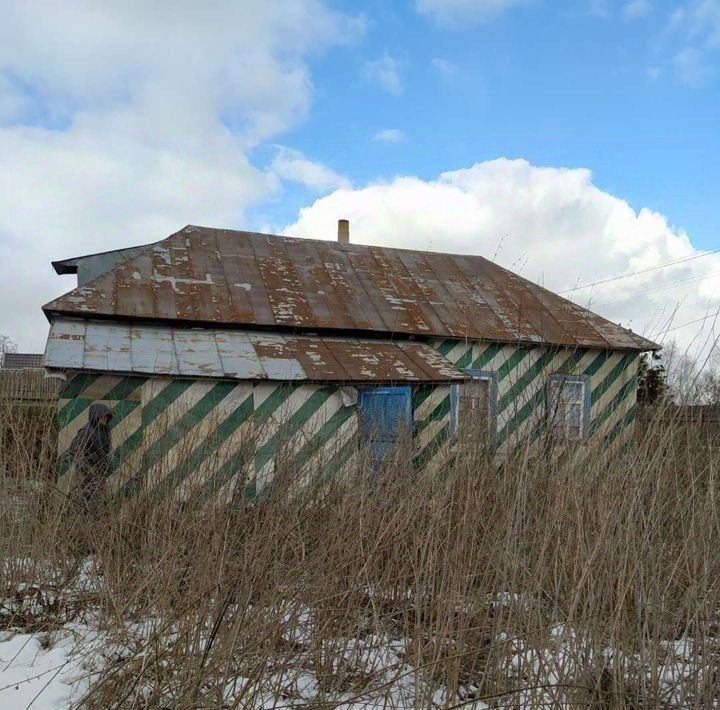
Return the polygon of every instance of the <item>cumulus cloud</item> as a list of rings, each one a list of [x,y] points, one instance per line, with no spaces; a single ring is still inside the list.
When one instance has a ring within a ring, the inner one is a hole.
[[[528,3],[529,0],[416,0],[416,8],[420,13],[429,17],[439,24],[449,26],[458,26],[469,21],[485,21],[508,10]]]
[[[389,143],[400,143],[404,141],[406,137],[404,133],[400,129],[394,128],[387,128],[378,132],[374,135],[373,139],[380,142]]]
[[[387,53],[378,59],[365,62],[364,67],[364,76],[367,81],[378,86],[391,95],[397,96],[402,93],[403,86],[397,61]]]
[[[617,280],[588,289],[575,287],[616,275],[653,268],[659,264],[698,255],[685,232],[670,225],[664,216],[647,208],[636,211],[626,202],[594,186],[589,170],[535,167],[523,160],[497,159],[440,175],[436,180],[425,181],[415,177],[402,177],[358,189],[341,191],[321,198],[300,212],[298,220],[284,229],[289,235],[321,238],[332,233],[339,214],[351,220],[351,240],[365,244],[484,255],[555,291],[571,290],[566,295],[598,312],[651,337],[662,337],[668,328],[703,316],[709,304],[720,304],[711,274],[720,273],[720,255],[694,259],[625,279]],[[670,332],[688,341],[698,325]]]
[[[312,99],[312,82],[307,66],[308,55],[362,35],[362,22],[329,9],[321,0],[291,0],[281,3],[223,0],[201,6],[192,2],[167,3],[33,2],[5,2],[0,30],[0,303],[0,331],[19,339],[22,348],[42,347],[46,328],[39,305],[72,286],[72,280],[51,276],[49,260],[154,240],[188,223],[238,225],[245,210],[277,189],[278,179],[292,179],[328,189],[344,184],[338,176],[307,159],[285,154],[269,172],[254,165],[248,157],[252,148],[292,126],[307,113]]]

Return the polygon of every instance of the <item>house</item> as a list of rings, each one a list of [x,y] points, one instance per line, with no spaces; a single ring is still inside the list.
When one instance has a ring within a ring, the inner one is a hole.
[[[330,476],[353,461],[363,441],[378,462],[403,432],[411,433],[417,467],[443,461],[462,432],[482,430],[498,448],[538,438],[549,422],[555,435],[570,441],[603,436],[608,443],[626,441],[634,423],[637,366],[640,353],[659,346],[481,257],[364,246],[350,243],[348,223],[341,219],[336,242],[189,226],[155,244],[54,262],[57,274],[78,274],[78,287],[43,307],[51,326],[45,356],[45,368],[67,374],[58,412],[60,454],[64,453],[93,401],[104,401],[113,408],[114,446],[111,481],[126,496],[142,489],[160,495],[227,498],[239,492],[250,497],[272,477],[280,451],[290,452],[296,465]],[[67,481],[70,464],[61,457],[59,476]]]

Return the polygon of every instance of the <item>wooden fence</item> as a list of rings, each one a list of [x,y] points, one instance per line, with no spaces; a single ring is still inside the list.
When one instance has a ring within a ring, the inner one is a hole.
[[[0,400],[11,401],[15,403],[40,404],[51,402],[57,398],[62,382],[57,378],[46,378],[44,369],[25,369],[21,370],[9,369],[0,369]]]
[[[639,407],[636,426],[636,436],[641,437],[645,436],[655,420],[659,418],[663,425],[679,429],[682,428],[695,430],[703,435],[709,442],[720,446],[720,405],[669,405],[659,409],[651,406]]]

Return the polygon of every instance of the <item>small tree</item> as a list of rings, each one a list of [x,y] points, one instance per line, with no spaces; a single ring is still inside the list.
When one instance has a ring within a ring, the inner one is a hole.
[[[5,335],[0,335],[0,365],[1,367],[4,361],[4,357],[6,353],[15,353],[17,350],[17,345],[12,341],[10,337]]]
[[[662,403],[665,399],[668,393],[667,374],[660,354],[653,351],[650,355],[644,354],[640,357],[638,376],[638,403],[642,405],[656,405]]]

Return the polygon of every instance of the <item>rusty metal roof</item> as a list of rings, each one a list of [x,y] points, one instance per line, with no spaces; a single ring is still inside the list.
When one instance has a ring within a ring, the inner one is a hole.
[[[150,324],[134,325],[122,323],[58,319],[52,324],[45,355],[45,366],[50,369],[83,370],[161,375],[285,381],[300,380],[335,382],[448,382],[467,379],[463,373],[428,344],[410,341],[366,340],[349,337],[315,337],[253,331],[174,328],[170,326]]]
[[[139,254],[114,266],[110,271],[44,306],[45,314],[161,321],[186,321],[205,326],[252,326],[291,330],[370,332],[533,344],[542,343],[593,348],[650,350],[659,346],[481,257],[404,250],[189,226],[162,241],[145,247]]]

